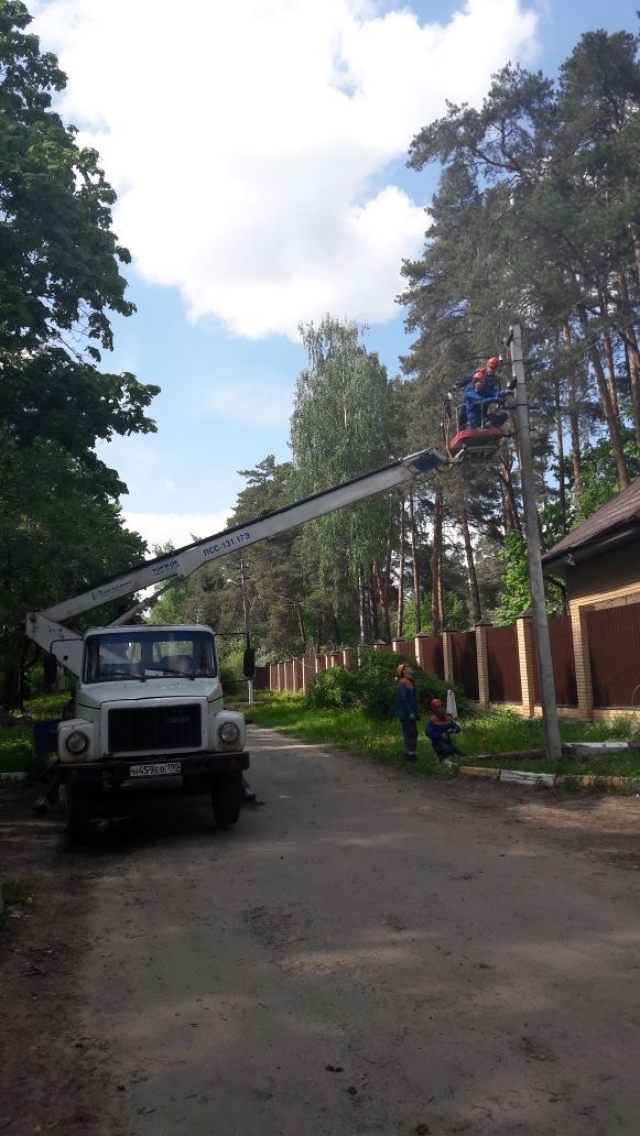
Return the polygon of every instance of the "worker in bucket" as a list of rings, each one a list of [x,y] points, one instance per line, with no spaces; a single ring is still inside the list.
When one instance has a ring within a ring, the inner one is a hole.
[[[507,393],[499,390],[492,375],[487,376],[485,369],[481,368],[474,373],[472,380],[467,386],[464,393],[464,408],[466,415],[466,422],[469,429],[477,429],[499,428],[503,426],[507,418],[506,414],[488,410],[492,404],[504,402],[507,397]]]

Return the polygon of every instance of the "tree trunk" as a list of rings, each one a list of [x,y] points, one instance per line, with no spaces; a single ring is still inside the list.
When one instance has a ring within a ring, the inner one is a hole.
[[[367,623],[366,616],[365,587],[361,565],[358,565],[357,573],[358,609],[359,635],[359,641],[362,646],[367,642]]]
[[[444,621],[442,583],[442,550],[443,528],[443,505],[442,490],[438,484],[435,492],[434,507],[433,542],[432,551],[432,632],[434,636],[442,633]]]
[[[631,485],[620,435],[618,420],[609,392],[606,379],[597,347],[592,340],[592,334],[586,310],[583,304],[579,304],[576,308],[581,324],[589,358],[593,367],[608,430],[617,473],[617,478],[620,491]]]
[[[611,404],[617,421],[620,419],[617,388],[615,374],[615,365],[613,348],[610,335],[607,331],[603,331],[603,352],[606,363],[606,375],[607,387]],[[601,306],[603,311],[606,311],[606,302],[601,298]]]
[[[404,578],[405,556],[405,499],[403,495],[400,504],[401,516],[400,531],[399,554],[398,583],[397,626],[397,638],[403,639],[404,609]]]
[[[475,625],[482,619],[480,596],[472,542],[469,528],[468,517],[465,500],[462,500],[460,512],[460,518],[464,544],[469,586],[469,591],[472,621]]]
[[[505,532],[517,531],[521,533],[522,528],[509,467],[504,457],[499,454],[498,467],[498,474],[500,478]]]
[[[567,375],[569,424],[570,428],[572,469],[574,489],[574,498],[577,510],[580,511],[582,486],[581,481],[581,446],[579,426],[579,412],[574,367],[570,367]],[[570,326],[564,325],[564,337],[565,343],[570,343],[572,338]]]
[[[372,634],[374,641],[378,641],[382,638],[381,633],[377,600],[376,587],[375,569],[372,565],[369,572],[369,579],[367,591],[369,606],[370,623]]]
[[[384,569],[378,572],[377,576],[378,588],[378,604],[380,615],[380,619],[383,635],[385,642],[391,642],[392,635],[391,628],[391,618],[389,602],[389,584],[391,573],[392,539],[390,533],[387,540]]]
[[[414,595],[415,617],[415,632],[416,636],[422,629],[421,616],[420,576],[419,569],[417,539],[414,508],[414,501],[412,490],[409,494],[410,524],[410,532],[412,556],[413,585]]]
[[[564,462],[565,462],[564,449],[564,422],[561,401],[559,378],[555,378],[555,406],[556,436],[558,456],[558,481],[559,501],[561,520],[561,528],[563,536],[567,531],[567,505]]]
[[[307,640],[306,637],[306,633],[303,616],[302,605],[298,603],[296,607],[297,616],[299,629],[302,641],[303,647]]]
[[[633,409],[635,436],[636,443],[640,445],[640,349],[635,331],[634,322],[626,277],[622,271],[618,275],[619,290],[621,299],[623,329],[621,333],[625,347],[632,405]]]

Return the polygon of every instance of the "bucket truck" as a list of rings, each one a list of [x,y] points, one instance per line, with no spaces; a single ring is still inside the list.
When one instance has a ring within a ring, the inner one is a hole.
[[[122,801],[122,791],[135,786],[155,787],[166,778],[181,778],[183,787],[210,792],[216,822],[223,827],[237,822],[242,802],[243,771],[249,767],[244,716],[224,709],[213,630],[205,625],[160,626],[132,624],[132,619],[150,603],[143,599],[106,626],[92,628],[79,635],[68,622],[87,612],[155,586],[156,596],[208,563],[352,503],[395,488],[414,478],[433,473],[447,465],[447,457],[428,448],[341,484],[110,577],[44,611],[27,614],[26,635],[45,651],[45,675],[51,682],[59,662],[77,679],[71,716],[57,723],[58,761],[55,768],[64,801],[67,834],[75,841],[90,835],[93,819],[113,812],[112,803]]]

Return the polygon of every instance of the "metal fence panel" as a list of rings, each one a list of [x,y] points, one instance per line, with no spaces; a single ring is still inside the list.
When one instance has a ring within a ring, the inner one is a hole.
[[[454,633],[451,638],[454,676],[454,683],[462,687],[467,697],[473,700],[477,700],[479,696],[477,661],[477,643],[475,631]]]
[[[420,641],[421,659],[421,665],[424,671],[437,677],[444,678],[444,662],[443,643],[442,634],[434,637],[425,638]]]
[[[509,702],[520,703],[522,699],[519,658],[516,626],[487,628],[487,655],[489,687],[489,697],[491,702]]]
[[[593,689],[594,706],[598,708],[638,708],[640,679],[640,604],[636,603],[587,612],[586,619]]]
[[[571,617],[566,615],[548,619],[548,625],[557,705],[563,707],[574,707],[578,705],[573,634]],[[534,694],[535,702],[541,704],[541,688],[536,647],[535,626],[532,630]]]

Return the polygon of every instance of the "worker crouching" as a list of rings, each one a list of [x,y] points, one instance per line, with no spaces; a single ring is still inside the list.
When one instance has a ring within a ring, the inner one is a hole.
[[[450,757],[463,755],[452,740],[452,735],[460,733],[460,727],[451,715],[447,714],[443,702],[438,699],[433,699],[430,704],[431,714],[427,722],[425,733],[430,740],[438,761],[441,762]]]

